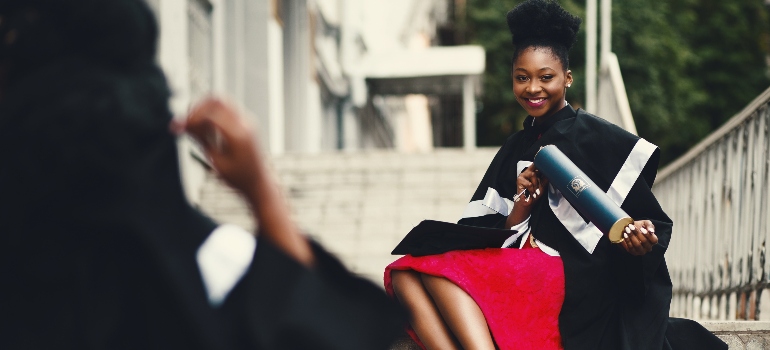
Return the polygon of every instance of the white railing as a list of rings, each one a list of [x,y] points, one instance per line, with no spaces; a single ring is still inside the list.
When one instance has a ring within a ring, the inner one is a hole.
[[[768,89],[724,125],[660,172],[653,191],[663,207],[674,222],[674,231],[666,256],[674,288],[670,315],[697,319],[740,320],[770,320],[770,291],[764,291],[767,286],[770,263],[766,257],[765,247],[770,238],[768,227],[770,184],[769,156],[770,152],[770,89]]]
[[[632,133],[637,135],[637,132],[627,96],[624,82],[622,77],[618,60],[614,53],[609,52],[602,55],[602,60],[601,67],[598,78],[598,90],[597,109],[596,114]]]

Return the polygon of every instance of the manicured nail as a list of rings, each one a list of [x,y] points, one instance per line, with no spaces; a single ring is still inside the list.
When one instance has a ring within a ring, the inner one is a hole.
[[[649,232],[654,233],[655,232],[654,227],[651,227],[649,230]]]
[[[648,231],[643,227],[640,228],[640,229],[642,233],[646,235],[647,233],[648,235]]]
[[[631,231],[629,227],[626,227],[625,230],[626,233],[630,233]]]
[[[623,233],[624,238],[626,239],[630,238],[629,237],[627,233]]]
[[[537,193],[533,195],[534,196],[532,197],[536,199],[538,194]]]
[[[536,189],[536,195],[540,195],[540,190],[538,189]]]

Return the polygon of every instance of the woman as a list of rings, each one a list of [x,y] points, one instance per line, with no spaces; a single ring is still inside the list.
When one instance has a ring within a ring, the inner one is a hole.
[[[527,0],[508,13],[507,19],[515,50],[512,62],[513,94],[528,114],[523,130],[509,137],[492,162],[459,223],[466,225],[512,229],[512,234],[502,249],[459,251],[418,258],[407,255],[386,268],[386,289],[408,308],[414,336],[428,349],[526,349],[666,349],[678,346],[671,334],[681,323],[669,327],[668,311],[671,295],[671,285],[663,255],[670,239],[672,224],[650,191],[655,177],[659,150],[650,143],[582,110],[575,111],[566,101],[566,91],[573,82],[567,54],[575,41],[581,20],[565,11],[553,0]],[[531,164],[539,147],[554,143],[627,213],[637,220],[626,228],[623,242],[613,245],[590,222],[586,222]],[[724,345],[703,329],[688,323],[687,328],[702,332],[703,349]]]
[[[189,204],[181,188],[176,137],[170,133],[169,88],[155,60],[157,28],[150,10],[144,0],[0,0],[0,175],[0,324],[0,349],[386,349],[401,330],[400,312],[377,286],[351,275],[334,258],[304,237],[290,220],[288,210],[250,134],[231,107],[209,99],[193,110],[186,130],[202,141],[218,174],[245,196],[261,226],[258,234],[216,223]],[[210,144],[211,134],[224,142]]]

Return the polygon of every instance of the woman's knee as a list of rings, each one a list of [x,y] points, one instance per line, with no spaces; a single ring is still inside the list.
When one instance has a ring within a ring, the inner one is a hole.
[[[415,287],[422,284],[420,277],[420,273],[413,270],[395,270],[391,272],[391,278],[392,284],[394,291],[397,295],[401,292]]]

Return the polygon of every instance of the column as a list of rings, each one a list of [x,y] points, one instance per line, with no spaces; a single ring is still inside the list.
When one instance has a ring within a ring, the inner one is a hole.
[[[463,144],[466,151],[474,150],[476,147],[476,110],[475,95],[474,76],[465,76],[463,82]]]

